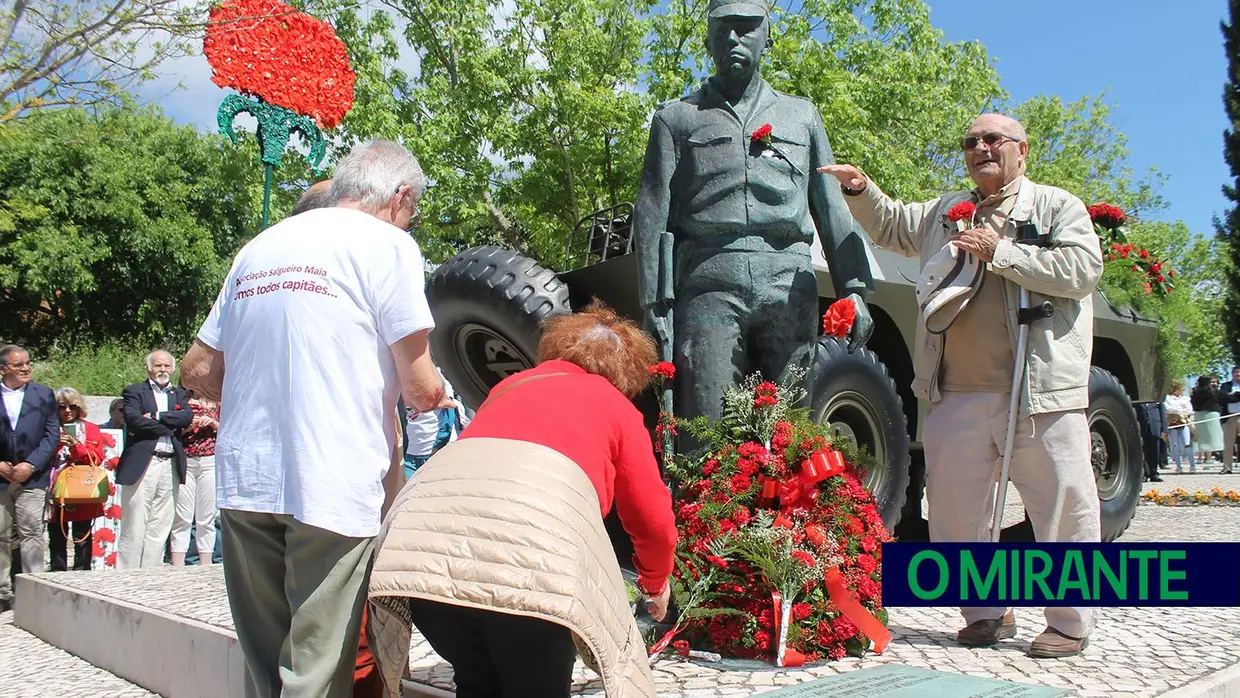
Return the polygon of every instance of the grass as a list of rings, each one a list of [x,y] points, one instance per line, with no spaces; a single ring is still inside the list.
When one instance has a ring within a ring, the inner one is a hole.
[[[80,347],[70,351],[54,350],[33,361],[33,377],[35,381],[50,386],[53,390],[66,386],[75,388],[85,395],[118,396],[125,386],[143,380],[146,375],[145,358],[151,349],[111,343],[93,347]]]

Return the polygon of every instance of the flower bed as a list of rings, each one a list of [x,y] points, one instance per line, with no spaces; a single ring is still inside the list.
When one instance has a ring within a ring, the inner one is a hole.
[[[1161,493],[1157,490],[1151,490],[1144,493],[1141,498],[1146,502],[1163,506],[1240,506],[1240,493],[1233,490],[1224,491],[1219,487],[1212,488],[1208,493],[1200,490],[1191,493],[1184,489],[1178,487],[1165,494]]]

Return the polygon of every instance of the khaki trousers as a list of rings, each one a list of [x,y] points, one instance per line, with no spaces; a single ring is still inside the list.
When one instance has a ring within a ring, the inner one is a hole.
[[[927,475],[926,494],[929,505],[930,538],[936,542],[989,541],[994,507],[993,497],[1000,468],[1008,417],[1009,393],[943,393],[943,399],[932,407],[926,419],[924,440]],[[1099,542],[1101,533],[1098,496],[1091,461],[1090,435],[1084,410],[1035,415],[1017,422],[1009,478],[1020,494],[1034,528],[1036,540],[1043,542]],[[1045,609],[1047,625],[1072,638],[1086,638],[1095,626],[1094,610],[1089,608],[1060,607]],[[1007,608],[961,608],[966,623],[1003,617]]]
[[[153,456],[143,475],[135,484],[121,487],[121,527],[117,543],[118,552],[117,569],[157,568],[164,564],[165,545],[169,537],[173,522],[177,484],[174,459]]]
[[[46,570],[46,549],[43,531],[43,517],[46,505],[47,490],[42,488],[33,489],[10,485],[5,489],[0,489],[0,600],[11,601],[13,594],[11,578],[14,535],[19,545],[22,574],[38,573]]]
[[[1237,440],[1237,436],[1240,431],[1240,415],[1234,416],[1223,414],[1222,424],[1223,438],[1223,471],[1232,471],[1234,456],[1234,451]]]
[[[225,580],[235,628],[247,667],[246,698],[349,698],[353,690],[353,679],[360,638],[363,605],[375,539],[346,537],[296,521],[292,516],[221,509]]]

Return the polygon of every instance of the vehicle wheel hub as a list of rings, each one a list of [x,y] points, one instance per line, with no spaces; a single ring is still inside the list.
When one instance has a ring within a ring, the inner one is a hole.
[[[829,426],[832,435],[842,443],[869,452],[879,464],[886,463],[885,447],[880,437],[881,433],[873,407],[861,394],[851,391],[844,391],[834,396],[824,409],[818,421]],[[879,483],[883,474],[878,468],[868,472],[863,484],[872,491]]]
[[[458,329],[454,343],[470,379],[485,392],[504,378],[531,367],[531,364],[521,351],[492,329],[473,323],[465,323]]]
[[[1090,417],[1090,430],[1091,464],[1094,471],[1099,498],[1104,501],[1112,499],[1124,489],[1128,475],[1127,460],[1129,455],[1122,437],[1122,432],[1111,413],[1103,408]]]

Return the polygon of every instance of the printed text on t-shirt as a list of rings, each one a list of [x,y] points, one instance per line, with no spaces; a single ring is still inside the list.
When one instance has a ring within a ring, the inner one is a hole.
[[[234,301],[280,291],[308,292],[335,298],[336,294],[332,292],[328,283],[321,283],[317,280],[287,280],[271,282],[237,290],[234,295]],[[327,275],[325,270],[312,266],[277,266],[271,269],[245,274],[236,278],[236,286],[240,286],[243,282],[264,279],[270,279],[288,274],[310,274],[326,279]]]

